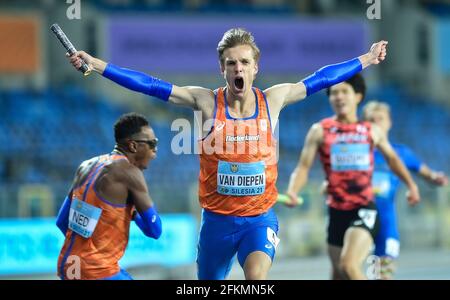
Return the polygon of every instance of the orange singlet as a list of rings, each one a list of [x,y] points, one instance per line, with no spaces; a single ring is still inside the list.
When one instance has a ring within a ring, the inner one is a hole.
[[[94,229],[85,227],[93,230],[92,235],[87,238],[76,232],[69,227],[67,231],[65,241],[59,256],[58,263],[58,276],[63,279],[72,279],[68,275],[68,268],[78,261],[82,264],[80,269],[81,273],[79,279],[99,279],[111,276],[121,271],[117,262],[122,258],[128,242],[131,217],[135,206],[127,204],[114,204],[100,197],[95,189],[95,182],[104,166],[113,163],[114,161],[126,159],[125,155],[109,154],[94,158],[96,161],[88,172],[86,179],[73,189],[71,200],[73,204],[76,200],[81,208],[81,201],[85,205],[92,207],[96,210],[100,209],[101,213]],[[71,204],[71,211],[69,219],[69,223],[74,221],[80,224],[92,222],[92,220],[88,220],[80,214],[75,213]]]
[[[251,117],[239,119],[231,117],[229,113],[225,89],[219,88],[215,93],[215,108],[214,123],[209,134],[200,143],[200,150],[199,200],[202,207],[207,210],[224,215],[243,216],[252,216],[259,215],[267,211],[275,204],[277,196],[276,182],[277,174],[276,140],[273,136],[267,100],[263,92],[257,88],[253,88],[256,104],[255,114]]]

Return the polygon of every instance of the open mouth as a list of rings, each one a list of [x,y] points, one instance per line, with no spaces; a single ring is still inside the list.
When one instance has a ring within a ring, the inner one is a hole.
[[[244,86],[244,81],[242,77],[236,77],[234,81],[235,85],[236,88],[240,90],[242,90]]]
[[[344,107],[345,107],[345,103],[341,103],[343,102],[339,103],[336,103],[336,108],[341,109]]]

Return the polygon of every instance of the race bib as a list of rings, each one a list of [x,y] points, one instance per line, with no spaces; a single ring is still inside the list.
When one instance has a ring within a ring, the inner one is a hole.
[[[94,231],[100,217],[102,209],[98,208],[78,199],[74,198],[71,204],[69,218],[69,228],[73,231],[85,238],[91,237]]]
[[[382,197],[385,198],[389,197],[389,196],[391,189],[391,179],[389,174],[385,172],[375,172],[373,173],[372,182],[372,186],[374,194],[378,197]]]
[[[265,165],[263,161],[251,163],[239,163],[219,161],[217,175],[217,192],[224,195],[243,196],[259,195],[264,193],[266,180],[265,171]]]
[[[370,148],[369,144],[333,144],[331,147],[331,166],[333,171],[365,171],[369,170],[370,166]]]

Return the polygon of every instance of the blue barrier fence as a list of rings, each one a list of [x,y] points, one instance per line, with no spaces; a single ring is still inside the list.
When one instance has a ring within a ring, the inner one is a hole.
[[[11,275],[45,273],[56,273],[57,259],[64,240],[64,237],[55,224],[55,218],[41,218],[37,219],[12,219],[0,220],[0,275]],[[124,256],[120,262],[121,267],[126,268],[147,265],[158,265],[169,267],[190,264],[196,260],[197,222],[195,218],[188,214],[167,214],[161,216],[163,224],[163,232],[160,239],[156,240],[146,237],[132,221],[130,229],[130,237],[128,246]]]

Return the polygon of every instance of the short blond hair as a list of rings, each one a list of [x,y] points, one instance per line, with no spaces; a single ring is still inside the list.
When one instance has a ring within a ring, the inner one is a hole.
[[[366,104],[364,105],[363,110],[363,118],[364,120],[368,120],[371,114],[376,111],[383,111],[387,112],[390,117],[391,115],[391,111],[390,107],[387,103],[375,100],[371,100]]]
[[[219,57],[220,63],[223,64],[224,62],[223,54],[226,49],[235,47],[241,45],[249,45],[252,49],[254,54],[254,58],[255,62],[258,62],[260,55],[260,51],[255,42],[253,35],[248,31],[242,28],[232,28],[224,33],[224,34],[218,45],[217,49]]]

